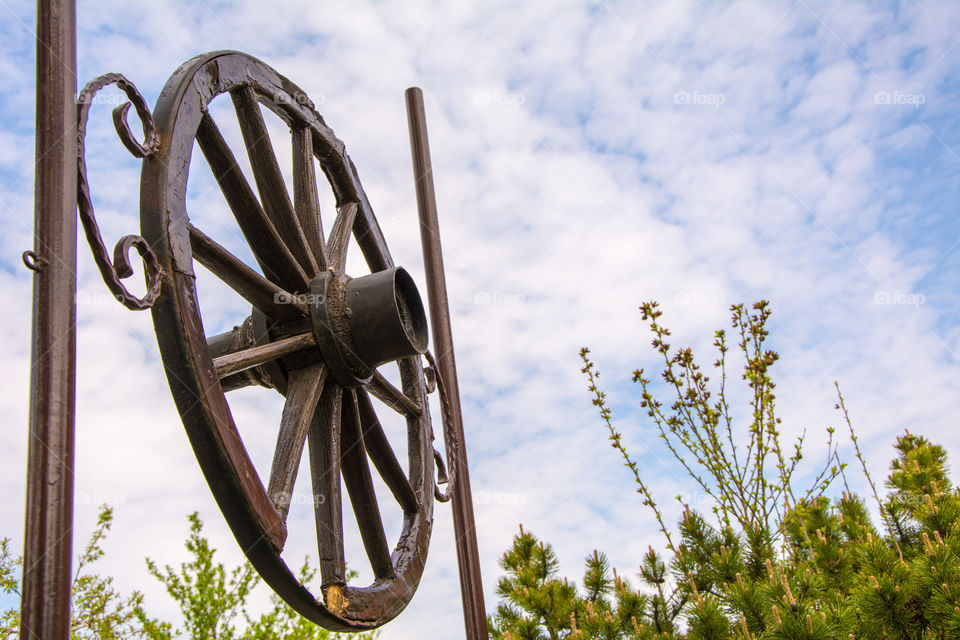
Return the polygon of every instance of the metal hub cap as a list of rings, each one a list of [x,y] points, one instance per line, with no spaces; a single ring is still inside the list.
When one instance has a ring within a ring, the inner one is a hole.
[[[337,381],[346,388],[353,388],[369,383],[376,367],[391,361],[424,353],[428,343],[425,310],[413,279],[403,268],[397,267],[356,278],[330,270],[319,274],[311,281],[310,312],[314,336],[324,360]]]

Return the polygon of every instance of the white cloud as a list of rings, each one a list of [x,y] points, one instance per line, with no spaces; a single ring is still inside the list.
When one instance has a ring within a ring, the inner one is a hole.
[[[883,476],[896,434],[908,425],[960,454],[960,437],[949,417],[956,398],[958,330],[951,258],[960,229],[952,218],[937,222],[935,235],[909,233],[928,213],[918,194],[931,167],[955,181],[959,165],[954,132],[938,121],[956,103],[954,46],[960,14],[952,5],[907,7],[755,4],[487,4],[347,5],[171,3],[81,3],[79,49],[81,81],[107,71],[122,71],[153,101],[166,78],[182,61],[204,50],[233,47],[260,57],[302,86],[349,149],[395,255],[422,282],[402,89],[416,83],[425,89],[488,607],[495,606],[496,561],[520,523],[557,546],[565,573],[577,579],[583,557],[598,546],[628,575],[647,546],[662,543],[605,437],[579,372],[578,347],[592,348],[627,444],[638,454],[662,499],[693,490],[659,450],[629,381],[630,370],[658,366],[636,308],[642,300],[660,299],[676,345],[692,344],[709,364],[712,330],[726,325],[728,304],[766,298],[773,302],[772,346],[782,354],[778,377],[784,433],[792,439],[806,426],[813,458],[823,448],[822,428],[838,424],[831,381],[839,379],[877,478]],[[122,497],[105,567],[123,588],[144,588],[157,613],[172,616],[175,608],[145,571],[142,558],[179,563],[187,513],[197,508],[220,552],[236,561],[240,555],[199,473],[168,394],[148,314],[131,314],[107,299],[85,248],[80,249],[77,489],[84,497]],[[0,97],[0,205],[5,222],[0,293],[11,303],[4,320],[2,417],[7,425],[0,448],[0,486],[10,498],[0,509],[5,535],[21,535],[31,283],[16,256],[31,243],[32,150],[27,138],[32,100],[32,4],[8,3],[14,16],[4,27],[0,67],[12,88]],[[439,504],[427,572],[409,610],[388,626],[383,638],[462,637],[449,508]],[[107,243],[137,228],[137,166],[116,142],[103,107],[92,114],[89,153],[92,186]],[[233,408],[266,465],[275,415],[252,396]],[[191,214],[220,233],[225,209],[198,155]],[[225,328],[242,319],[246,306],[201,283],[206,324]],[[941,155],[890,166],[890,156],[929,144]],[[90,531],[96,509],[77,506],[78,531]],[[923,105],[895,104],[896,93],[924,97]]]

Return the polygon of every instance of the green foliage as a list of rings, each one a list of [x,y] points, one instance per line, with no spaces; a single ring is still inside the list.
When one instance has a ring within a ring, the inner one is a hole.
[[[351,636],[347,634],[332,633],[310,622],[284,603],[276,594],[271,594],[272,609],[253,620],[247,617],[249,625],[244,636],[244,640],[332,640],[352,637],[369,640],[378,636],[379,632],[367,633]],[[298,577],[303,584],[308,584],[315,578],[316,570],[305,560],[299,571]],[[348,578],[353,574],[348,571]]]
[[[138,606],[136,612],[144,627],[144,637],[150,640],[169,640],[173,638],[216,638],[222,640],[334,640],[350,637],[360,640],[370,640],[378,635],[376,632],[351,635],[330,632],[306,620],[275,595],[271,595],[272,609],[255,617],[247,608],[248,598],[259,583],[259,578],[250,565],[245,563],[230,570],[215,560],[216,551],[202,534],[202,523],[197,513],[189,514],[190,532],[185,545],[192,559],[175,568],[167,564],[162,571],[153,560],[147,559],[148,571],[165,586],[169,595],[179,604],[183,620],[183,629],[173,630],[172,624],[151,619],[143,608]],[[307,585],[314,579],[316,572],[305,559],[298,576],[303,584]]]
[[[17,556],[11,551],[9,538],[1,538],[0,543],[0,595],[20,597],[19,584],[17,577],[22,563],[21,558]],[[5,640],[12,637],[18,632],[19,622],[19,609],[10,609],[0,614],[0,640]]]
[[[88,572],[89,567],[104,555],[102,544],[113,521],[113,510],[104,505],[99,512],[97,524],[91,537],[79,558],[72,588],[71,640],[119,640],[134,637],[141,631],[134,611],[141,605],[142,595],[137,591],[124,599],[113,587],[113,578]]]
[[[489,620],[490,638],[517,639],[798,640],[898,639],[928,640],[960,637],[960,492],[950,484],[945,449],[909,432],[898,438],[884,499],[876,492],[838,387],[838,404],[883,522],[879,530],[871,520],[864,500],[848,490],[830,498],[827,492],[833,481],[846,476],[829,428],[827,461],[806,487],[798,487],[795,475],[803,456],[802,437],[788,455],[781,442],[771,369],[779,357],[765,347],[770,307],[763,301],[748,309],[732,306],[732,325],[745,363],[742,377],[751,391],[749,423],[735,426],[726,394],[727,338],[722,330],[715,334],[720,389],[712,390],[689,349],[672,350],[656,303],[641,306],[654,336],[653,346],[664,358],[663,378],[672,397],[668,408],[654,396],[651,383],[640,369],[633,377],[641,388],[642,403],[669,451],[712,499],[710,519],[686,507],[675,529],[666,528],[661,510],[622,441],[586,348],[581,353],[590,389],[611,443],[634,478],[644,506],[651,508],[665,538],[668,560],[651,548],[640,561],[637,590],[610,568],[606,556],[596,551],[587,558],[582,588],[557,575],[558,560],[552,547],[522,529],[500,562],[506,574],[498,584],[499,607]]]
[[[72,583],[72,605],[71,640],[116,640],[141,637],[141,629],[134,610],[142,602],[142,595],[135,591],[127,597],[121,596],[114,587],[112,578],[92,573],[90,567],[104,556],[103,543],[113,521],[113,510],[104,505],[100,510],[94,531],[80,555]],[[19,580],[23,560],[10,549],[9,539],[3,539],[0,543],[0,592],[8,596],[20,597]],[[0,638],[19,638],[20,616],[18,606],[5,611],[0,618]]]
[[[215,551],[201,534],[202,524],[196,512],[187,516],[190,523],[190,533],[185,545],[191,557],[190,561],[181,564],[178,570],[168,565],[161,571],[154,561],[148,558],[146,562],[150,574],[164,584],[169,595],[179,604],[183,620],[183,628],[172,637],[169,625],[158,625],[156,635],[147,635],[152,640],[164,640],[171,637],[214,638],[233,640],[238,634],[234,621],[239,614],[251,591],[258,581],[258,577],[249,564],[239,566],[228,572],[222,563],[215,563]],[[150,619],[140,607],[137,614],[145,621]]]
[[[586,567],[583,582],[583,595],[579,594],[575,583],[557,577],[558,562],[554,550],[521,527],[512,547],[501,557],[500,566],[508,573],[498,581],[497,592],[501,602],[494,616],[489,619],[491,637],[501,640],[554,640],[561,638],[620,638],[619,630],[625,625],[632,625],[647,604],[648,596],[634,590],[611,569],[605,555],[596,551],[585,559]]]
[[[113,579],[89,572],[90,566],[104,556],[103,544],[113,520],[113,510],[102,506],[94,532],[80,557],[73,582],[71,640],[169,640],[189,638],[195,640],[341,640],[346,637],[369,640],[377,637],[377,632],[349,635],[330,632],[315,625],[300,616],[275,595],[271,597],[272,609],[254,616],[247,608],[250,596],[260,580],[248,563],[229,569],[216,560],[216,551],[202,534],[202,523],[197,513],[189,515],[190,532],[185,544],[191,558],[177,568],[167,565],[161,570],[154,561],[147,559],[148,571],[166,587],[167,593],[179,604],[183,620],[182,628],[177,628],[170,622],[152,618],[146,611],[142,594],[137,591],[124,598],[113,588]],[[20,597],[18,574],[23,561],[11,551],[8,538],[0,541],[0,593]],[[19,608],[4,611],[0,619],[0,640],[19,637]],[[316,573],[305,560],[299,575],[303,584],[310,584]]]
[[[498,616],[511,622],[511,628],[516,629],[517,637],[524,640],[537,640],[548,637],[553,639],[558,637],[556,630],[567,628],[573,610],[572,605],[575,594],[575,586],[568,581],[555,579],[558,563],[552,547],[538,542],[535,537],[521,529],[519,535],[515,538],[513,547],[500,560],[501,567],[508,571],[508,576],[501,578],[497,586],[498,595],[507,602],[498,609]],[[549,631],[549,636],[543,635],[540,631],[541,627]],[[499,639],[505,636],[495,635]]]

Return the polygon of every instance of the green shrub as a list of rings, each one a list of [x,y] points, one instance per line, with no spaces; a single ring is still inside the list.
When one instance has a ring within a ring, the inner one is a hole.
[[[189,533],[185,546],[191,559],[175,567],[166,564],[162,570],[153,560],[146,560],[149,573],[164,585],[167,592],[179,606],[182,616],[182,626],[178,628],[174,623],[151,617],[146,610],[143,593],[136,591],[124,598],[114,587],[112,578],[91,572],[91,566],[105,555],[103,545],[113,521],[113,509],[102,505],[94,532],[80,557],[72,584],[71,615],[71,640],[342,640],[349,637],[358,640],[373,640],[379,636],[379,631],[356,634],[344,634],[327,631],[302,617],[275,594],[271,594],[271,609],[255,615],[250,609],[250,596],[261,580],[247,561],[231,569],[216,559],[216,551],[202,532],[202,523],[197,513],[189,515]],[[19,606],[22,559],[14,553],[7,538],[0,540],[0,595],[16,601],[16,606],[0,612],[0,640],[19,638],[20,616]],[[297,576],[303,584],[309,585],[317,573],[305,560]]]
[[[891,463],[885,499],[880,497],[870,476],[838,386],[838,403],[881,518],[879,527],[872,522],[864,499],[848,491],[828,492],[838,477],[846,487],[845,464],[840,461],[832,427],[828,429],[828,460],[805,487],[798,487],[795,475],[804,452],[802,436],[787,452],[781,442],[771,370],[779,356],[765,347],[770,306],[762,301],[748,309],[737,304],[731,308],[735,341],[745,360],[742,377],[750,389],[750,424],[735,426],[726,397],[728,339],[724,331],[715,332],[719,386],[714,395],[690,349],[672,349],[656,303],[645,303],[641,308],[653,334],[653,347],[664,356],[662,376],[672,397],[667,407],[655,397],[642,369],[633,374],[641,389],[642,404],[669,451],[713,502],[707,516],[686,508],[675,530],[668,529],[660,509],[616,429],[587,348],[581,351],[586,376],[612,447],[619,452],[665,537],[667,561],[651,547],[640,562],[637,588],[611,568],[605,555],[596,551],[586,558],[582,587],[557,575],[558,562],[553,548],[522,528],[500,562],[506,574],[498,581],[499,606],[489,619],[490,637],[505,640],[573,639],[806,640],[894,639],[913,640],[960,638],[960,492],[950,484],[945,450],[925,438],[908,432],[896,440],[897,458]]]

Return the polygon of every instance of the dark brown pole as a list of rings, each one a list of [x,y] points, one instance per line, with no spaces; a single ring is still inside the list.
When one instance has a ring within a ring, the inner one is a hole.
[[[477,541],[459,394],[440,239],[438,219],[422,92],[419,88],[411,87],[405,93],[418,208],[434,346],[438,369],[449,395],[452,426],[460,446],[452,497],[452,506],[465,626],[467,640],[484,640],[488,638]]]
[[[70,604],[73,498],[76,320],[76,182],[77,176],[76,105],[76,17],[74,0],[39,0],[37,7],[37,72],[35,198],[35,242],[32,254],[24,259],[35,269],[34,286],[26,514],[20,637],[24,639],[68,640],[70,635]]]

